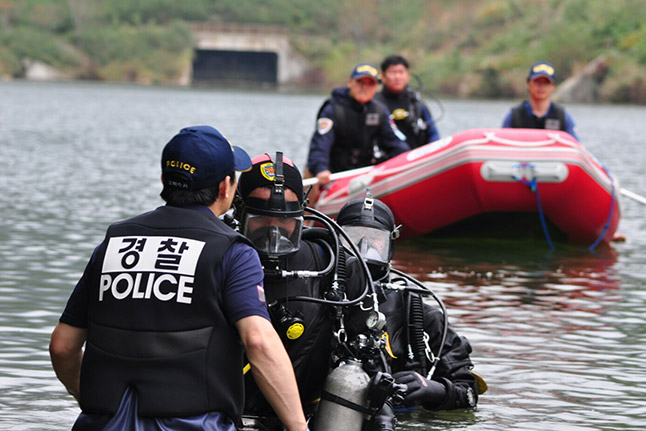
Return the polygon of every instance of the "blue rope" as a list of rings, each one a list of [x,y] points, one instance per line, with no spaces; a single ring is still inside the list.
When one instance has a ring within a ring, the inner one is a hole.
[[[542,228],[548,244],[551,250],[556,250],[551,240],[542,208],[539,192],[537,186],[536,177],[533,177],[531,181],[528,181],[524,178],[520,178],[514,175],[515,180],[530,187],[531,191],[535,193],[537,201],[537,206],[541,223]],[[521,163],[513,167],[521,166],[522,167],[535,167],[535,165],[528,163]]]
[[[594,249],[599,243],[605,235],[609,228],[616,201],[615,192],[614,182],[612,179],[612,177],[605,167],[601,164],[602,168],[610,180],[611,184],[611,201],[609,213],[603,229],[601,233],[597,239],[588,248],[589,251],[593,251]]]

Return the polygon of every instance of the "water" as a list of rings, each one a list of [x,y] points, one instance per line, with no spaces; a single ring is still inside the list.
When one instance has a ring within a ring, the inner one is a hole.
[[[50,333],[93,248],[100,242],[107,224],[160,205],[159,159],[162,146],[182,127],[195,124],[212,124],[251,154],[281,150],[303,167],[316,113],[324,95],[137,87],[88,83],[51,84],[15,82],[0,84],[0,254],[0,430],[68,430],[80,410],[53,374],[47,351]],[[531,430],[638,430],[646,426],[646,345],[645,303],[646,241],[645,206],[624,198],[620,231],[628,235],[628,242],[598,249],[595,253],[562,244],[552,253],[542,240],[478,241],[467,239],[440,240],[427,238],[396,244],[395,265],[426,283],[445,301],[453,327],[472,341],[475,370],[487,380],[490,388],[473,412],[417,412],[401,415],[399,429]],[[567,105],[577,123],[580,138],[626,188],[645,196],[646,182],[642,169],[646,159],[642,138],[646,133],[646,107],[622,106]],[[471,128],[498,126],[512,102],[468,101],[444,101],[445,116],[437,126],[443,136]]]

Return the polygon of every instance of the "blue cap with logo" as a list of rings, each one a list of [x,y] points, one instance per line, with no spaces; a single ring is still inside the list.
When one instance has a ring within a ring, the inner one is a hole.
[[[192,126],[184,128],[167,143],[162,153],[162,176],[165,185],[177,188],[196,190],[216,185],[229,175],[235,171],[246,171],[252,168],[251,160],[248,154],[240,147],[232,146],[226,138],[215,128],[208,126]]]
[[[360,79],[366,77],[370,78],[376,81],[376,82],[380,82],[379,72],[377,68],[373,65],[368,63],[358,63],[354,68],[351,73],[350,78],[353,79]]]
[[[543,76],[549,79],[554,83],[556,79],[555,68],[551,63],[545,62],[538,62],[531,66],[527,79],[527,82],[537,77]]]

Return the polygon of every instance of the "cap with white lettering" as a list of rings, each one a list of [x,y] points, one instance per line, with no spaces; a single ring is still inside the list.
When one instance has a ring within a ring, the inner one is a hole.
[[[215,128],[208,126],[192,126],[183,129],[166,144],[162,153],[162,176],[165,186],[183,189],[197,190],[216,185],[235,171],[248,171],[252,166],[250,157],[242,148],[231,145],[227,139]]]

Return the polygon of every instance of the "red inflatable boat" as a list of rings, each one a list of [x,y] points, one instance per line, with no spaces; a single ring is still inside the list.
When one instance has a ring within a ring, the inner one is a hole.
[[[410,238],[429,233],[478,215],[487,214],[490,219],[506,213],[533,214],[536,225],[542,224],[549,241],[548,225],[555,226],[573,243],[594,246],[612,239],[620,220],[619,187],[617,180],[608,173],[598,160],[570,135],[561,131],[526,129],[475,129],[462,132],[415,149],[377,165],[334,174],[337,179],[321,191],[314,208],[334,217],[348,200],[364,196],[367,188],[392,209],[397,223],[403,226],[402,237]]]

